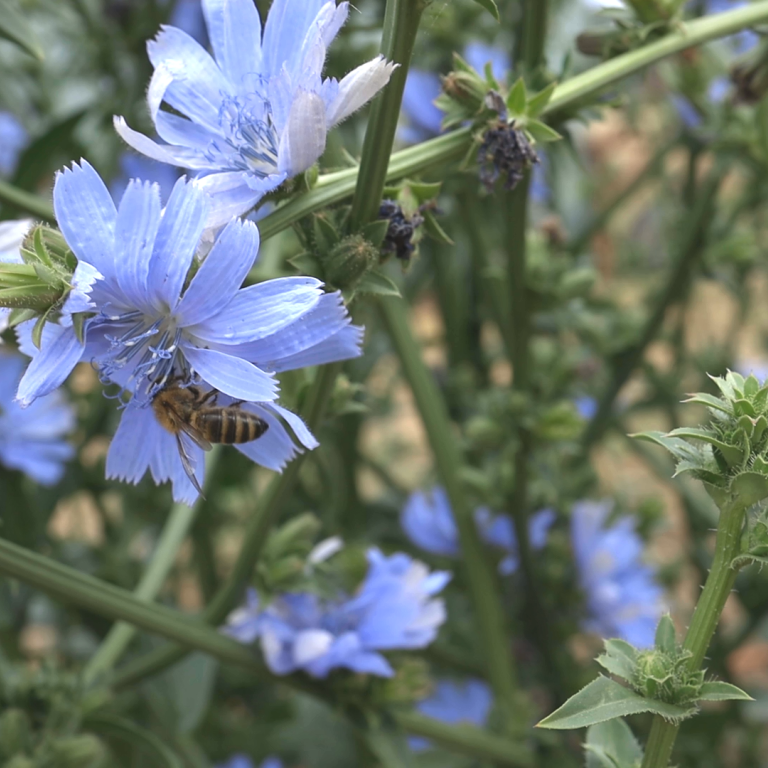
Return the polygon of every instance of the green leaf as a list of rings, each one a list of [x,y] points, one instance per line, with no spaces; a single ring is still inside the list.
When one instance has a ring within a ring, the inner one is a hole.
[[[768,497],[768,477],[756,472],[742,472],[731,480],[730,488],[731,493],[736,495],[741,503],[746,507],[751,506]]]
[[[289,264],[303,274],[319,278],[324,280],[324,271],[321,264],[314,256],[307,252],[303,252],[287,260]]]
[[[497,22],[500,22],[500,16],[498,8],[495,0],[474,0],[474,1],[492,15]]]
[[[213,691],[218,665],[218,661],[209,655],[198,652],[188,655],[184,660],[150,681],[169,698],[175,717],[175,727],[181,733],[189,733],[198,725],[208,708]]]
[[[534,119],[527,122],[524,129],[538,142],[546,143],[556,141],[562,139],[562,136],[552,128],[539,120]]]
[[[399,289],[392,279],[381,272],[372,270],[365,275],[356,287],[357,292],[386,296],[401,296]]]
[[[526,115],[530,118],[536,118],[542,112],[549,102],[552,95],[557,85],[557,82],[551,82],[548,86],[538,93],[531,97],[528,101],[526,109]]]
[[[742,700],[753,701],[754,699],[744,691],[736,686],[726,682],[718,681],[710,681],[705,683],[701,686],[699,700],[706,701],[715,701]]]
[[[586,741],[584,746],[587,753],[587,768],[632,768],[642,761],[643,752],[631,730],[624,720],[616,718],[606,722],[590,726],[587,732]]]
[[[605,649],[605,653],[601,655],[595,660],[610,673],[622,678],[630,683],[634,677],[637,661],[637,651],[632,645],[625,641],[617,639],[604,640]]]
[[[522,116],[525,112],[527,101],[527,93],[525,84],[523,78],[519,77],[508,93],[506,101],[506,105],[511,117],[517,117]]]
[[[719,449],[729,466],[733,467],[741,465],[744,459],[744,450],[736,446],[730,445],[720,440],[709,429],[693,428],[680,428],[670,431],[667,436],[672,438],[695,439],[709,444]]]
[[[104,736],[108,740],[118,741],[143,753],[150,758],[151,764],[160,768],[184,768],[183,764],[179,757],[153,733],[124,718],[109,714],[89,715],[83,723],[87,729]],[[124,755],[124,746],[119,753]]]
[[[388,230],[390,222],[388,219],[381,219],[368,223],[363,229],[362,233],[364,237],[376,247],[380,249]]]
[[[672,721],[679,721],[696,713],[696,707],[683,707],[645,698],[615,681],[606,677],[600,676],[565,702],[561,707],[538,723],[537,727],[552,729],[572,729],[586,727],[615,718],[646,712],[650,712]]]
[[[682,401],[684,403],[698,403],[727,414],[731,414],[732,410],[728,402],[707,393],[697,393]]]
[[[14,43],[41,61],[45,58],[43,50],[35,34],[17,3],[12,0],[0,0],[0,36]]]
[[[421,204],[436,199],[441,192],[442,182],[429,183],[423,182],[409,182],[408,185],[412,193],[420,205]]]
[[[316,245],[321,254],[326,253],[332,249],[339,241],[340,237],[339,233],[332,222],[329,219],[327,215],[321,213],[313,217],[313,234]]]
[[[422,214],[424,221],[423,226],[428,235],[438,242],[448,245],[454,245],[453,241],[443,229],[435,217],[433,212],[429,210],[425,210]]]
[[[670,614],[664,614],[659,621],[655,635],[655,647],[658,649],[670,654],[674,654],[677,649],[676,631]]]

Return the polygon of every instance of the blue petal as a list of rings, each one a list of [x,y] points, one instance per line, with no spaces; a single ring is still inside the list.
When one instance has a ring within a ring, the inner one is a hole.
[[[178,445],[175,437],[165,430],[161,428],[161,435],[150,460],[150,468],[154,480],[157,484],[170,480],[172,484],[172,493],[174,501],[192,505],[200,494],[188,477],[181,461]],[[190,458],[198,484],[202,487],[204,481],[205,467],[204,451],[183,435],[181,439],[184,443],[186,452]]]
[[[159,185],[132,179],[119,205],[116,227],[116,232],[117,282],[130,304],[138,309],[149,309],[150,303],[147,278],[148,279],[150,264],[161,216],[161,206]]]
[[[211,166],[211,162],[204,154],[202,150],[159,144],[146,136],[130,128],[122,117],[114,116],[113,125],[116,131],[128,145],[143,155],[159,162],[189,168],[195,170],[208,170]]]
[[[233,93],[231,87],[210,55],[189,35],[173,27],[163,26],[155,39],[147,43],[149,58],[155,68],[163,66],[171,71],[175,78],[163,96],[167,103],[181,113],[215,131],[219,131],[220,108],[224,97]]]
[[[274,174],[260,179],[244,171],[230,171],[219,173],[213,173],[198,179],[197,182],[210,198],[209,216],[205,226],[216,230],[231,220],[249,211],[266,193],[279,186],[286,178],[286,174]]]
[[[490,63],[494,77],[498,80],[503,80],[511,68],[511,61],[509,56],[504,49],[487,45],[481,42],[476,41],[468,44],[465,49],[464,54],[464,58],[470,66],[482,74],[486,64]]]
[[[260,18],[253,0],[203,0],[203,9],[215,58],[223,72],[236,87],[240,87],[246,75],[258,73],[260,69],[261,57],[261,27]]]
[[[149,467],[153,452],[159,449],[164,442],[164,433],[171,437],[158,423],[152,409],[129,405],[124,409],[119,426],[111,442],[106,461],[106,477],[122,480],[134,484],[139,482]]]
[[[178,307],[177,312],[184,326],[193,326],[203,322],[223,311],[232,300],[239,289],[257,257],[259,246],[259,234],[256,225],[251,222],[235,220],[230,222],[220,235],[186,291]]]
[[[289,425],[298,439],[307,449],[312,450],[318,447],[319,443],[303,421],[300,416],[280,406],[276,403],[272,403],[268,406],[263,407],[273,410],[283,418]]]
[[[92,166],[83,160],[80,167],[74,163],[71,170],[66,168],[56,174],[53,196],[54,208],[57,222],[68,244],[78,258],[91,264],[107,279],[113,276],[115,263],[114,244],[117,213],[108,189]]]
[[[62,384],[82,357],[84,346],[78,339],[73,329],[47,323],[44,330],[40,349],[30,363],[20,382],[16,398],[24,406],[28,405],[36,398],[49,393]],[[17,330],[23,335],[30,334],[35,321],[29,321],[22,330],[20,325]]]
[[[437,74],[416,69],[410,69],[408,74],[403,94],[402,108],[411,123],[429,137],[440,133],[443,112],[435,106],[433,100],[439,96],[441,89],[440,80]]]
[[[251,404],[243,407],[258,415],[268,423],[269,428],[261,437],[254,441],[236,446],[239,451],[258,464],[268,469],[279,472],[302,451],[296,444],[283,424],[277,417],[271,408]]]
[[[149,287],[157,301],[167,309],[177,306],[186,277],[204,228],[207,208],[206,195],[193,183],[189,183],[183,176],[175,185],[163,215],[157,235],[154,252],[149,271]]]
[[[182,344],[183,353],[192,367],[209,385],[223,393],[240,400],[262,402],[275,400],[278,390],[278,384],[272,376],[246,361],[214,350],[197,348],[189,344]]]
[[[362,354],[362,344],[364,333],[364,328],[358,326],[348,325],[330,337],[315,345],[305,350],[289,356],[284,357],[271,363],[270,370],[279,372],[355,358]]]
[[[301,89],[293,100],[286,124],[282,128],[278,151],[278,171],[292,177],[310,168],[321,156],[325,148],[327,132],[325,104],[320,95]]]
[[[89,295],[96,281],[103,280],[103,275],[91,265],[84,261],[79,261],[72,278],[72,288],[62,308],[62,317],[60,322],[64,325],[71,324],[71,314],[79,312],[86,312],[94,309],[94,303]]]
[[[381,55],[355,68],[338,83],[337,93],[328,104],[327,116],[328,126],[333,127],[363,106],[387,84],[396,65],[385,60]]]
[[[63,463],[73,457],[75,452],[73,447],[63,442],[49,442],[41,443],[15,441],[11,444],[6,446],[0,445],[0,463],[11,469],[16,469],[23,472],[42,485],[54,485],[62,477],[64,470]]]
[[[219,139],[218,135],[199,124],[170,112],[161,111],[156,114],[154,121],[157,132],[162,139],[170,144],[197,150],[202,153],[209,150],[211,144]]]
[[[301,44],[320,10],[326,3],[322,0],[274,0],[270,9],[264,31],[262,50],[262,73],[265,79],[278,75],[284,62],[293,60],[297,46]]]
[[[293,322],[306,315],[320,302],[322,294],[322,283],[314,278],[296,276],[269,280],[240,290],[222,312],[199,326],[189,327],[189,332],[202,339],[224,345],[251,342],[276,334],[282,335]]]

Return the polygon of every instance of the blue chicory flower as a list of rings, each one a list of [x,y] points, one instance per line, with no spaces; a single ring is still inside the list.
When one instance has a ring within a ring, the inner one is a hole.
[[[153,159],[202,173],[201,184],[217,203],[211,208],[208,226],[216,228],[253,207],[264,194],[312,166],[324,151],[328,131],[366,103],[387,83],[395,66],[380,56],[358,67],[341,80],[321,78],[327,48],[346,20],[350,4],[321,0],[274,0],[262,36],[259,14],[252,0],[202,0],[215,60],[184,31],[165,25],[154,41],[148,43],[148,54],[155,70],[146,95],[151,117],[163,145],[129,128],[122,117],[115,117],[115,128],[131,147]],[[174,112],[159,109],[164,101]]]
[[[21,153],[30,141],[28,133],[17,117],[8,111],[0,111],[0,176],[7,177],[14,173]]]
[[[224,763],[219,764],[214,768],[254,768],[254,763],[250,757],[244,754],[236,754]],[[270,756],[261,763],[260,768],[283,768],[283,763],[278,757]]]
[[[408,538],[417,546],[431,553],[448,557],[458,557],[460,553],[459,535],[446,490],[439,486],[426,493],[419,491],[412,493],[401,512],[401,525]],[[506,553],[499,565],[499,572],[506,576],[516,571],[518,565],[516,537],[512,520],[506,515],[493,515],[487,508],[481,507],[475,511],[475,519],[481,538],[488,544]],[[544,547],[549,529],[556,517],[552,510],[546,509],[534,514],[529,523],[529,534],[531,546],[536,550]]]
[[[282,423],[288,424],[303,448],[313,449],[318,444],[299,417],[275,403],[278,391],[277,372],[359,356],[363,330],[352,325],[339,293],[326,294],[320,281],[307,277],[286,277],[240,288],[258,254],[259,238],[255,224],[234,219],[221,233],[188,285],[187,280],[204,227],[208,202],[203,189],[183,178],[178,181],[163,211],[157,185],[132,181],[117,208],[97,172],[85,162],[57,174],[54,190],[54,208],[61,231],[79,261],[78,270],[86,264],[100,273],[89,294],[97,313],[85,322],[85,344],[66,323],[45,325],[40,351],[31,343],[32,320],[17,327],[21,350],[33,358],[21,382],[17,397],[23,405],[59,386],[80,359],[94,363],[104,384],[112,383],[132,395],[107,456],[107,475],[136,483],[149,467],[156,482],[172,481],[175,500],[191,502],[198,495],[193,482],[185,474],[174,436],[159,424],[149,403],[168,381],[179,378],[221,393],[221,406],[237,400],[268,423],[270,429],[256,441],[236,446],[242,453],[263,466],[278,471],[301,450]],[[203,473],[202,449],[190,444],[187,449],[199,484]]]
[[[572,541],[581,586],[586,598],[588,617],[584,623],[585,629],[606,638],[618,637],[638,647],[649,647],[653,645],[656,626],[665,608],[662,589],[656,582],[654,569],[642,561],[643,543],[635,530],[635,523],[631,517],[623,517],[606,526],[612,507],[612,501],[582,501],[575,504],[572,511]]]
[[[345,668],[356,672],[388,677],[395,673],[380,651],[423,648],[433,641],[446,616],[443,599],[433,597],[444,588],[451,576],[446,572],[430,572],[424,564],[400,552],[388,557],[375,548],[368,551],[369,570],[358,592],[350,597],[343,595],[334,600],[326,600],[313,593],[290,593],[278,597],[263,608],[254,590],[249,591],[245,606],[230,615],[225,631],[242,642],[251,643],[259,639],[268,666],[274,674],[283,675],[302,670],[317,678],[325,678],[332,669]]]
[[[22,356],[8,351],[0,351],[0,464],[8,468],[21,471],[42,485],[54,485],[63,475],[63,463],[74,456],[74,448],[63,438],[75,428],[75,410],[66,401],[61,392],[55,392],[37,400],[28,409],[22,409],[13,399],[26,362]]]
[[[448,680],[439,680],[432,695],[416,704],[416,709],[424,715],[449,724],[470,724],[481,728],[486,724],[493,702],[493,697],[490,687],[482,680],[472,678],[460,683]],[[408,741],[412,751],[422,751],[430,748],[432,744],[430,740],[420,737],[411,737]]]

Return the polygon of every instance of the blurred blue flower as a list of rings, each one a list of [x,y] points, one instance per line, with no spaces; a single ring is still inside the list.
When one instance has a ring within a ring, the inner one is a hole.
[[[244,754],[236,754],[224,763],[219,764],[214,768],[254,768],[254,763],[250,757]],[[283,763],[279,758],[272,756],[267,758],[261,763],[260,768],[283,768]]]
[[[387,83],[394,67],[380,56],[358,67],[340,81],[321,78],[327,48],[346,20],[349,4],[320,0],[274,0],[262,35],[258,12],[252,0],[202,0],[215,60],[187,34],[172,26],[164,26],[156,38],[148,43],[148,53],[155,70],[149,85],[147,101],[158,134],[165,143],[161,145],[128,127],[123,118],[115,118],[115,128],[131,147],[153,159],[203,173],[202,186],[215,199],[207,226],[218,227],[249,210],[263,195],[314,164],[324,151],[328,131],[366,103]],[[159,110],[164,101],[174,112]]]
[[[16,116],[6,111],[0,111],[0,176],[6,177],[12,175],[16,169],[19,157],[22,152],[29,142],[29,136],[26,130]]]
[[[96,268],[100,274],[90,293],[98,312],[85,323],[85,345],[78,340],[73,328],[47,323],[39,350],[31,343],[32,320],[17,327],[21,349],[33,359],[19,386],[18,398],[24,405],[59,386],[80,359],[97,365],[102,382],[115,384],[133,396],[124,413],[107,458],[107,476],[137,483],[149,467],[156,482],[172,481],[175,500],[191,502],[198,494],[184,471],[174,436],[158,423],[149,402],[169,379],[177,377],[221,392],[220,405],[238,400],[268,423],[270,429],[256,441],[236,446],[245,456],[277,472],[301,450],[282,423],[286,421],[301,445],[312,450],[318,444],[299,417],[276,404],[278,386],[274,373],[358,356],[363,329],[353,326],[339,293],[324,294],[320,281],[307,277],[286,277],[240,288],[259,252],[259,235],[255,224],[234,220],[225,228],[187,286],[187,279],[204,227],[208,196],[194,183],[182,178],[176,183],[165,210],[161,210],[158,185],[131,181],[117,209],[97,172],[85,161],[57,174],[54,190],[54,207],[59,227],[82,266]],[[200,483],[204,469],[201,448],[189,443],[188,452]]]
[[[427,716],[449,724],[469,724],[479,727],[485,726],[493,701],[493,695],[487,683],[478,679],[469,679],[460,683],[448,680],[437,681],[433,694],[416,705],[418,711]],[[410,737],[409,744],[413,751],[422,751],[431,747],[431,740],[419,737]]]
[[[139,180],[151,182],[158,184],[162,201],[166,202],[169,198],[175,184],[182,174],[178,169],[163,163],[159,163],[144,156],[135,154],[131,151],[126,151],[120,158],[120,175],[113,179],[109,186],[110,195],[115,199],[120,199],[124,195],[131,180]]]
[[[419,143],[435,136],[440,133],[443,114],[433,103],[442,90],[439,74],[412,67],[408,73],[402,100],[402,110],[406,118],[406,124],[400,128],[400,136],[406,143]],[[480,42],[471,42],[464,50],[463,57],[471,66],[482,74],[486,63],[491,63],[495,79],[502,81],[512,65],[507,53],[502,49],[492,47]]]
[[[709,84],[707,92],[708,99],[714,104],[719,104],[723,102],[731,91],[732,85],[732,81],[727,76],[720,76],[713,78]]]
[[[460,553],[459,535],[447,493],[442,487],[437,486],[428,493],[419,491],[412,493],[401,512],[401,525],[408,538],[417,546],[430,553],[450,557],[458,557]],[[512,520],[506,515],[493,515],[487,508],[481,507],[475,511],[475,519],[480,536],[487,544],[503,550],[506,554],[499,565],[499,571],[506,576],[518,568],[516,537]],[[529,521],[529,533],[531,546],[536,550],[544,547],[549,529],[556,517],[552,510],[545,509],[535,514]]]
[[[314,677],[325,678],[333,668],[346,668],[356,672],[388,677],[395,673],[380,651],[423,648],[433,641],[446,616],[443,600],[433,597],[444,588],[451,576],[445,572],[430,572],[424,564],[400,552],[388,557],[375,548],[368,552],[369,570],[358,592],[353,597],[341,596],[334,600],[326,600],[313,593],[292,593],[280,596],[262,608],[254,590],[249,591],[245,606],[230,615],[225,631],[242,642],[251,644],[258,637],[268,666],[273,673],[283,675],[302,670]]]
[[[75,413],[61,392],[55,392],[37,400],[28,408],[24,409],[14,401],[15,392],[27,361],[22,356],[6,351],[0,351],[0,464],[10,469],[20,470],[39,483],[45,485],[52,485],[60,479],[63,473],[63,463],[73,457],[74,449],[63,438],[75,428]]]
[[[697,128],[702,124],[703,120],[702,115],[692,102],[685,96],[676,93],[671,95],[671,102],[684,126],[692,130]]]
[[[754,374],[757,379],[762,383],[768,380],[768,362],[755,359],[745,359],[740,361],[735,365],[734,370],[738,373],[745,377]]]
[[[744,53],[758,44],[760,36],[752,30],[745,29],[725,39],[730,42],[736,54]],[[747,6],[750,2],[747,0],[707,0],[705,10],[707,14],[714,14],[728,11]]]
[[[574,403],[579,414],[583,419],[588,420],[593,418],[597,410],[598,405],[596,398],[589,396],[579,396],[574,399]]]
[[[606,522],[612,510],[612,501],[582,501],[575,504],[572,511],[572,539],[580,583],[586,598],[588,617],[584,623],[585,629],[606,638],[618,637],[638,647],[649,647],[653,645],[656,626],[664,610],[663,591],[656,582],[654,569],[643,562],[643,542],[636,532],[632,517],[622,517],[606,527]]]

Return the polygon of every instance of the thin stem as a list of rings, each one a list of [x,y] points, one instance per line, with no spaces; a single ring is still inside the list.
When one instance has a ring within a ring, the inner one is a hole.
[[[698,601],[683,645],[692,655],[688,663],[690,669],[695,670],[700,668],[718,623],[723,608],[737,576],[737,572],[731,565],[734,558],[739,554],[742,529],[745,515],[745,507],[737,500],[721,510],[712,566],[703,591]],[[659,716],[655,715],[641,768],[667,768],[679,726],[668,723]]]
[[[22,211],[42,220],[49,222],[55,222],[55,217],[53,209],[50,203],[42,197],[18,188],[4,180],[0,180],[0,201],[8,204]]]
[[[408,323],[407,307],[401,299],[380,299],[378,306],[390,338],[412,391],[433,452],[439,474],[448,494],[457,524],[471,596],[479,629],[478,634],[484,647],[486,669],[499,701],[512,707],[516,702],[517,680],[507,640],[504,617],[499,598],[493,570],[478,536],[472,510],[468,504],[460,478],[462,461],[443,398],[423,360]]]
[[[377,218],[393,145],[408,70],[421,16],[426,4],[425,0],[388,0],[386,4],[381,50],[383,57],[399,65],[394,71],[389,83],[373,105],[363,145],[361,160],[349,221],[349,231],[356,232]]]
[[[618,393],[642,360],[648,345],[654,340],[662,325],[669,307],[679,300],[685,293],[703,249],[705,237],[712,220],[711,211],[716,198],[723,172],[722,168],[716,167],[710,175],[695,204],[683,223],[684,229],[680,241],[677,262],[657,300],[654,308],[636,344],[627,349],[615,358],[612,380],[600,399],[595,415],[587,426],[582,441],[584,448],[588,448],[600,438],[611,421],[613,405]]]

